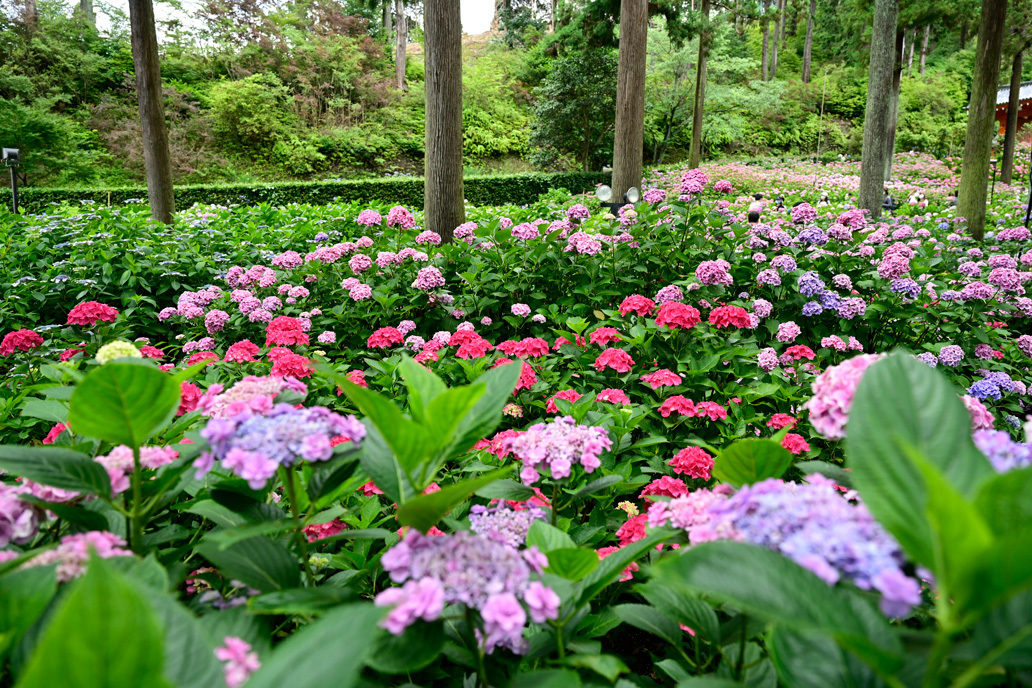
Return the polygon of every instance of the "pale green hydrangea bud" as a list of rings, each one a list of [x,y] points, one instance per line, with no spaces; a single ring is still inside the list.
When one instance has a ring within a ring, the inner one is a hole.
[[[116,340],[103,345],[98,351],[96,357],[97,362],[104,364],[119,358],[141,358],[142,354],[138,348],[132,344],[128,342],[120,340]]]

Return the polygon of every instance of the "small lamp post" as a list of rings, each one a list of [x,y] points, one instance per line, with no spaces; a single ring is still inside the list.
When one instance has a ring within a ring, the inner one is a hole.
[[[635,187],[629,188],[623,195],[623,200],[620,202],[611,202],[612,194],[612,188],[606,185],[602,185],[596,188],[596,196],[600,201],[602,206],[608,208],[611,214],[616,215],[619,208],[629,203],[632,204],[637,203],[641,197],[640,191]]]
[[[990,192],[990,202],[993,202],[995,189],[995,185],[997,169],[997,158],[991,158],[990,163],[992,170],[992,182]]]
[[[13,199],[13,210],[16,215],[18,212],[18,195],[17,182],[18,182],[16,170],[20,162],[20,150],[12,148],[2,148],[2,159],[4,166],[10,168],[12,193]]]

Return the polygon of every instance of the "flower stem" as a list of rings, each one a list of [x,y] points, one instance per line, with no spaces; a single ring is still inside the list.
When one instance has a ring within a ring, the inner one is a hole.
[[[295,520],[301,521],[300,511],[296,496],[296,488],[294,471],[288,467],[283,467],[281,470],[283,474],[284,482],[290,504],[291,513]],[[303,525],[300,525],[295,532],[295,536],[299,545],[302,554],[304,571],[309,587],[314,587],[315,583],[310,564],[307,539],[303,532]]]

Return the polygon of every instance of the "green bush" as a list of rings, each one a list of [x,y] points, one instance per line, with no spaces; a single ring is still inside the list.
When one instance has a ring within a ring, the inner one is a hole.
[[[344,202],[378,202],[399,204],[412,208],[423,208],[424,181],[420,177],[367,180],[275,183],[255,185],[240,184],[226,185],[193,185],[176,187],[176,206],[182,210],[195,204],[248,205],[263,203],[282,205],[293,203],[324,204],[337,200]],[[532,174],[469,177],[464,180],[465,199],[470,203],[479,206],[532,203],[541,195],[560,187],[579,193],[591,190],[609,177],[601,173],[536,173]],[[146,188],[130,187],[103,189],[42,188],[28,187],[22,190],[20,200],[25,212],[36,213],[45,212],[50,205],[89,202],[105,205],[120,205],[131,199],[147,199]]]

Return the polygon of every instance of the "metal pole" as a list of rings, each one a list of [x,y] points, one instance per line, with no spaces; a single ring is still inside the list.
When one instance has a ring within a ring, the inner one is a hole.
[[[1032,147],[1030,147],[1030,154],[1029,158],[1030,162],[1029,167],[1029,195],[1024,225],[1027,229],[1029,227],[1030,215],[1032,215]]]
[[[12,190],[13,202],[13,210],[15,214],[18,214],[18,197],[17,180],[16,167],[12,166],[10,168]]]

